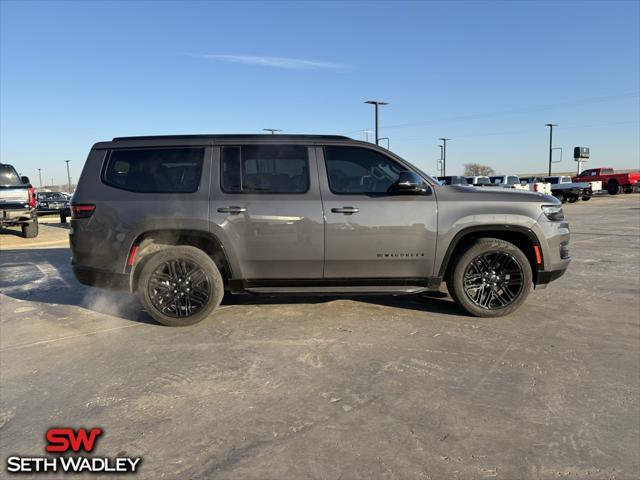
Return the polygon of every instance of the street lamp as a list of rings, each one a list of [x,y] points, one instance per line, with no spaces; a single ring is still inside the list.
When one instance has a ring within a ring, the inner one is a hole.
[[[383,137],[378,139],[380,140],[378,141],[386,140],[387,142],[387,150],[390,150],[390,146],[389,137]]]
[[[446,176],[446,147],[447,141],[451,140],[448,138],[440,138],[440,139],[443,143],[443,147],[442,160],[443,158],[442,165],[442,176]]]
[[[40,187],[38,188],[42,189],[42,183],[41,168],[38,168],[39,177],[39,181]]]
[[[549,158],[548,175],[551,176],[552,170],[552,156],[553,148],[552,144],[553,138],[553,127],[558,126],[557,124],[548,123],[544,126],[548,126],[550,130],[549,131]]]
[[[267,128],[263,128],[263,131],[266,131],[271,132],[272,135],[276,134],[274,133],[276,132],[280,132],[283,130],[279,129]]]
[[[71,181],[69,168],[69,164],[70,160],[65,160],[67,169],[68,179],[68,193],[71,194]]]
[[[375,135],[376,145],[380,144],[379,143],[379,118],[378,107],[381,105],[386,105],[390,104],[388,102],[373,100],[370,100],[363,102],[369,104],[374,105],[375,109]]]
[[[443,169],[443,150],[444,146],[442,145],[438,145],[440,148],[440,159],[438,163],[438,166],[440,171],[440,175],[443,176],[444,176]]]

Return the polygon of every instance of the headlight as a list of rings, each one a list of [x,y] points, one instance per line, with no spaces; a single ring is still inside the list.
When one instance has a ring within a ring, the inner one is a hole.
[[[563,210],[561,206],[551,205],[544,205],[541,207],[543,212],[548,219],[552,221],[559,221],[564,220],[564,215]]]

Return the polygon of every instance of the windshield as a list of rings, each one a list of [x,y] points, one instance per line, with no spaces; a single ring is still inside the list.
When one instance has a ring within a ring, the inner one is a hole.
[[[22,186],[24,185],[18,175],[13,166],[9,165],[0,165],[0,186],[9,187],[18,186]]]

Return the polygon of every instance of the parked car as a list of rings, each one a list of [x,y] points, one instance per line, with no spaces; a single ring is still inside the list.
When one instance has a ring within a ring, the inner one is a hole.
[[[61,192],[37,192],[36,197],[38,214],[42,215],[54,213],[59,214],[61,223],[67,223],[67,217],[70,217],[70,202],[68,196]]]
[[[491,186],[495,185],[493,184],[488,176],[466,176],[465,178],[467,182],[467,184],[475,186]]]
[[[552,195],[558,199],[563,203],[567,201],[572,204],[582,198],[583,202],[592,199],[593,193],[589,184],[590,183],[582,182],[577,183],[572,181],[571,177],[567,176],[553,176],[549,177],[545,177],[544,181],[551,184]]]
[[[420,170],[384,148],[340,136],[279,135],[198,135],[194,136],[125,137],[93,145],[73,196],[70,238],[73,270],[77,279],[84,284],[137,291],[146,311],[161,324],[178,326],[200,322],[218,306],[225,292],[267,294],[410,294],[437,289],[445,281],[452,298],[468,313],[485,318],[510,314],[524,302],[533,285],[543,286],[562,275],[569,264],[569,229],[559,201],[551,196],[500,189],[476,189],[465,186],[441,186]]]
[[[528,190],[539,193],[542,193],[551,195],[551,185],[543,180],[545,179],[541,177],[532,176],[527,177],[520,177],[520,184],[526,186]]]
[[[440,176],[436,178],[444,185],[468,185],[466,178],[462,176]]]
[[[630,193],[640,188],[640,172],[622,173],[614,173],[613,168],[594,168],[585,170],[577,176],[573,178],[573,182],[589,182],[598,181],[602,182],[602,188],[607,190],[610,195],[615,195],[622,191],[625,193]]]
[[[509,188],[519,190],[529,190],[528,185],[522,185],[518,176],[514,175],[501,175],[497,176],[491,176],[490,179],[493,185],[505,188]]]
[[[26,238],[33,238],[37,236],[38,232],[38,223],[35,206],[36,205],[35,192],[29,181],[28,177],[19,175],[13,166],[8,164],[0,164],[0,227],[11,226],[21,226],[22,235]]]

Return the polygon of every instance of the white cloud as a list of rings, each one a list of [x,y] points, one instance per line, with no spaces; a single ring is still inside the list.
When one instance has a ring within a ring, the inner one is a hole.
[[[228,62],[247,64],[288,69],[295,69],[300,70],[304,69],[311,70],[323,69],[344,70],[350,67],[347,65],[330,62],[306,59],[279,57],[264,56],[242,55],[214,54],[189,54],[192,56],[200,58]]]

